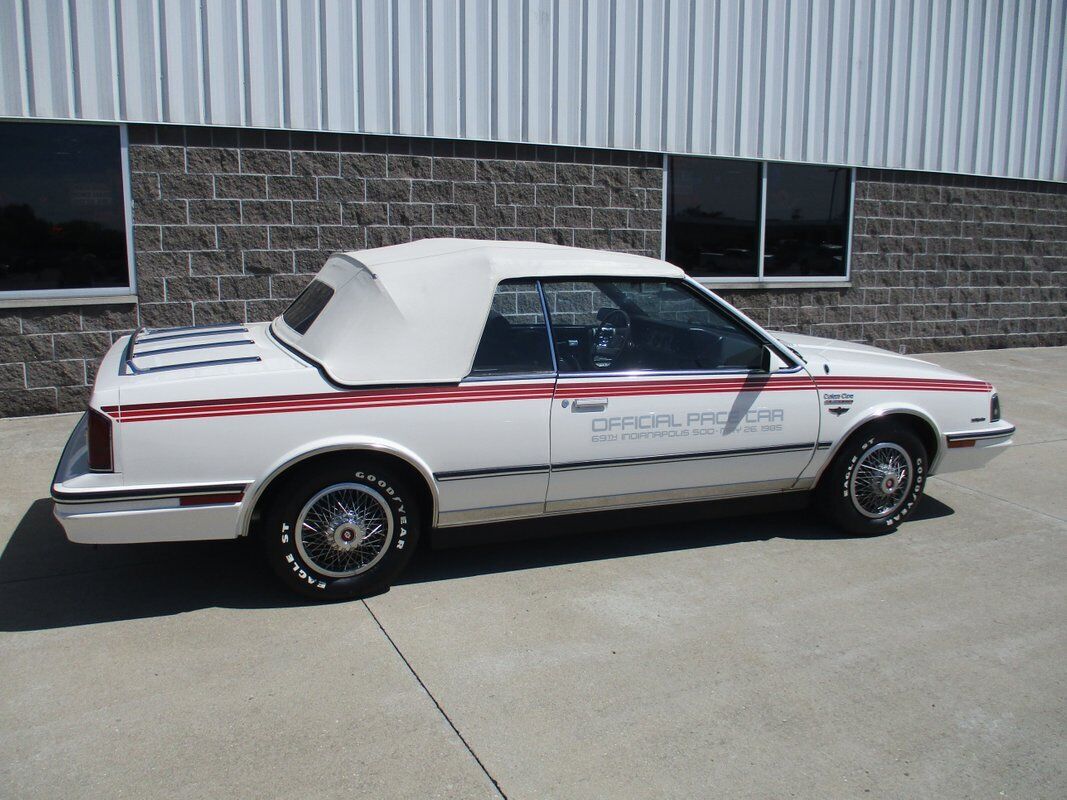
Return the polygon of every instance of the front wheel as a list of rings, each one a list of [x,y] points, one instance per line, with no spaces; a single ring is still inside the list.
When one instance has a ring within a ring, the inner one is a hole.
[[[318,467],[293,480],[280,491],[264,515],[260,536],[269,563],[285,584],[300,594],[317,599],[352,599],[385,591],[406,565],[415,549],[419,532],[419,511],[411,490],[386,468],[333,463]]]
[[[817,494],[821,511],[840,527],[853,534],[874,535],[892,531],[915,509],[921,498],[928,468],[926,451],[921,441],[908,428],[888,422],[866,430],[847,441],[821,480]]]

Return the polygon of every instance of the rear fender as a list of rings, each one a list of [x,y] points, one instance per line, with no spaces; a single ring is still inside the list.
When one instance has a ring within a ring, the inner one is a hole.
[[[265,490],[281,474],[295,465],[310,458],[330,453],[349,451],[365,451],[390,455],[401,459],[417,470],[427,484],[432,500],[431,524],[436,524],[439,504],[438,489],[432,471],[424,461],[409,449],[390,441],[373,437],[332,437],[287,453],[272,466],[265,476],[255,481],[246,491],[238,521],[236,536],[246,536],[249,532],[252,514]]]

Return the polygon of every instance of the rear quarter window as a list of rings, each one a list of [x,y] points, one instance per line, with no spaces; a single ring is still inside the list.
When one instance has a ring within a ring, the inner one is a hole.
[[[491,308],[474,361],[471,374],[475,376],[484,376],[500,374],[552,373],[553,364],[541,299],[536,282],[511,280],[500,283],[495,292]]]
[[[334,292],[331,287],[319,280],[313,280],[293,302],[282,315],[284,322],[297,333],[303,335],[310,327],[333,296]]]

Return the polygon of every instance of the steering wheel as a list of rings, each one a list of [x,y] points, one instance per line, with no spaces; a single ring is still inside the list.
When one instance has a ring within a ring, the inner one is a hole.
[[[600,321],[593,333],[591,359],[593,366],[598,369],[611,368],[628,347],[631,337],[631,319],[622,309],[613,309],[602,309],[598,314]]]

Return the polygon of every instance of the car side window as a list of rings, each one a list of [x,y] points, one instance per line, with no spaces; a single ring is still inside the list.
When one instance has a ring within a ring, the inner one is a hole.
[[[497,287],[474,360],[471,375],[478,376],[553,372],[552,358],[540,295],[535,281],[503,281]]]
[[[588,279],[580,281],[547,281],[542,284],[551,324],[559,371],[563,373],[610,371],[678,371],[759,368],[762,358],[762,342],[724,311],[678,282],[667,280]]]

